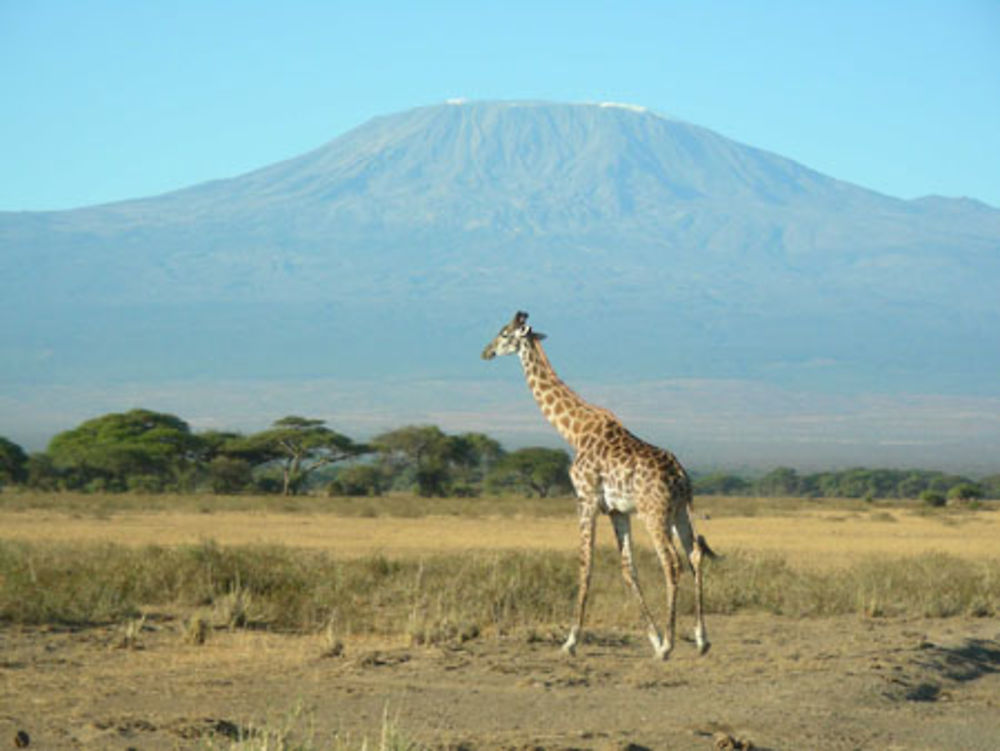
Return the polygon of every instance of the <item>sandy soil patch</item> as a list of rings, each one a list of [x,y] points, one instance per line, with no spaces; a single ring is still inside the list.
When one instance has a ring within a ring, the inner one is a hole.
[[[301,739],[311,726],[312,748],[336,748],[332,737],[351,738],[350,748],[377,746],[384,716],[411,741],[442,749],[658,749],[711,751],[717,732],[751,740],[757,749],[958,749],[995,751],[1000,732],[1000,625],[988,619],[878,620],[849,617],[801,620],[748,615],[713,618],[715,648],[700,659],[691,644],[681,643],[667,664],[651,661],[645,642],[612,632],[598,632],[573,660],[560,655],[555,637],[483,637],[472,642],[416,648],[392,643],[349,641],[338,657],[323,656],[321,637],[218,631],[202,647],[183,643],[177,621],[150,621],[134,649],[115,649],[115,629],[64,631],[45,629],[0,629],[0,740],[9,745],[19,730],[29,734],[32,747],[48,749],[130,749],[225,748],[231,738],[284,728]]]

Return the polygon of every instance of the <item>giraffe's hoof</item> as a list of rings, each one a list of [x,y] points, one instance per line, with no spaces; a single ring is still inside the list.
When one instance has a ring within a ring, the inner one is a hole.
[[[565,654],[571,656],[575,656],[576,647],[579,641],[580,633],[581,629],[575,625],[570,631],[565,642],[562,646],[561,651]]]
[[[672,650],[672,645],[665,644],[658,648],[654,650],[654,659],[661,661],[666,661],[669,657]]]
[[[694,639],[699,655],[705,655],[709,650],[711,646],[706,633],[704,626],[700,624],[694,629]]]
[[[647,635],[655,653],[659,653],[663,648],[663,641],[661,635],[657,629],[651,627],[648,632]]]

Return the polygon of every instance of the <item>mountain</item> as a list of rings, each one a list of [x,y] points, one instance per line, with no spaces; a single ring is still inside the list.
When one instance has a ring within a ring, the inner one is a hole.
[[[371,378],[388,376],[482,377],[476,355],[485,340],[517,308],[527,308],[540,329],[558,331],[561,364],[590,378],[756,378],[834,390],[898,390],[993,394],[1000,365],[1000,211],[970,199],[900,200],[828,177],[791,160],[732,141],[703,128],[629,105],[526,102],[453,102],[376,118],[311,152],[253,172],[149,198],[59,212],[0,213],[0,306],[17,325],[0,336],[6,384],[77,378],[158,379],[259,376]]]

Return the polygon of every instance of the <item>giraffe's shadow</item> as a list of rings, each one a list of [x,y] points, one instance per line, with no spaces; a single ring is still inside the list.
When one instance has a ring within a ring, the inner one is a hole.
[[[991,674],[1000,673],[1000,640],[994,639],[968,638],[959,644],[948,646],[925,642],[919,645],[917,654],[910,660],[911,671],[904,671],[902,675],[893,679],[893,688],[886,693],[889,698],[918,702],[935,702],[946,697],[950,687],[977,680]]]

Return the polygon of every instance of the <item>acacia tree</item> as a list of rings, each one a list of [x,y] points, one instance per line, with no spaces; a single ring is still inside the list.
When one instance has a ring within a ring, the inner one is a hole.
[[[697,494],[714,495],[735,495],[749,493],[753,485],[747,480],[739,476],[722,472],[717,472],[705,475],[694,478],[694,489]]]
[[[244,459],[256,466],[278,463],[282,472],[282,494],[287,495],[297,494],[311,473],[324,466],[369,452],[370,448],[364,445],[354,443],[350,438],[327,427],[324,420],[306,418],[298,416],[287,416],[274,422],[271,428],[244,438],[233,439],[223,447],[227,455]]]
[[[947,495],[948,500],[955,502],[967,502],[980,499],[983,495],[982,489],[978,484],[970,482],[963,482],[956,485],[949,489]]]
[[[242,439],[241,434],[225,431],[211,430],[198,434],[201,442],[199,461],[204,479],[213,492],[219,494],[230,494],[240,492],[253,485],[253,468],[250,462],[241,457],[227,455],[226,450],[229,445]]]
[[[0,486],[9,483],[18,484],[24,482],[27,476],[28,458],[22,447],[6,438],[0,435]]]
[[[425,496],[445,495],[446,491],[450,446],[448,436],[436,426],[419,426],[411,425],[396,429],[379,435],[372,440],[372,445],[379,455],[379,465],[385,474],[399,483],[415,486],[419,494]]]
[[[514,451],[502,457],[491,470],[487,476],[487,487],[494,492],[505,490],[519,492],[544,498],[553,493],[570,492],[572,487],[569,475],[570,458],[564,450],[539,447],[529,447]]]
[[[799,492],[801,481],[795,469],[784,467],[780,467],[767,473],[757,481],[757,493],[766,496],[793,496]]]
[[[386,476],[393,479],[398,487],[414,488],[421,496],[472,495],[476,493],[486,472],[505,453],[497,441],[481,433],[467,433],[449,436],[436,426],[411,425],[384,433],[373,439],[372,444],[379,454],[379,465]]]
[[[469,432],[448,437],[448,462],[450,477],[450,490],[452,494],[465,495],[474,495],[478,493],[483,484],[486,475],[506,453],[499,442],[483,433]]]
[[[984,497],[989,498],[1000,498],[1000,474],[994,474],[982,478],[979,483],[980,487],[982,488]]]
[[[124,490],[128,488],[159,491],[178,481],[197,459],[199,439],[191,433],[188,424],[176,416],[143,409],[135,409],[124,413],[112,413],[86,421],[74,429],[57,434],[50,442],[48,452],[54,468],[62,472],[68,486],[90,489]]]

